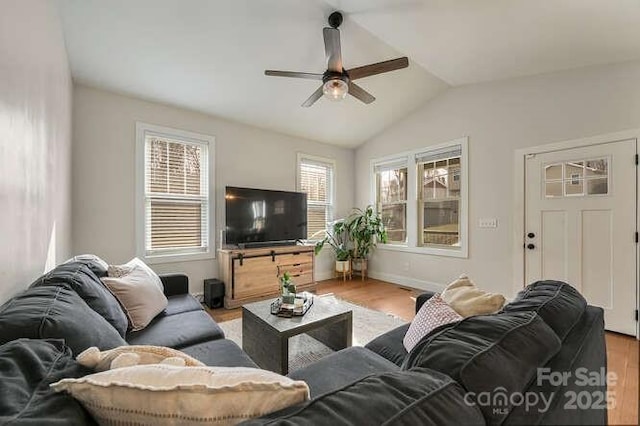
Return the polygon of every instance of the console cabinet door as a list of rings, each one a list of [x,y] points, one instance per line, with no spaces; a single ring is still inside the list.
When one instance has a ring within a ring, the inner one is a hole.
[[[240,259],[233,259],[233,275],[234,299],[241,299],[279,293],[279,284],[277,263],[273,261],[271,257],[265,256],[263,257],[244,258],[241,265]]]

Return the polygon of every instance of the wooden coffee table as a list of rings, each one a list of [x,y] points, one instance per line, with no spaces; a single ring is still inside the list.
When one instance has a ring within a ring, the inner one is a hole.
[[[313,305],[305,315],[300,317],[284,318],[270,314],[270,306],[274,299],[243,305],[242,334],[242,340],[243,350],[262,368],[282,374],[288,374],[288,342],[290,337],[300,334],[305,333],[318,340],[333,350],[339,350],[352,346],[352,311],[348,305],[333,297],[315,297]]]

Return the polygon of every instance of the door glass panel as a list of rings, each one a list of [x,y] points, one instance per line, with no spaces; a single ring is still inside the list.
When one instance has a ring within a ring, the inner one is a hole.
[[[565,193],[567,196],[574,195],[583,195],[583,182],[585,182],[581,179],[571,179],[571,178],[565,181]]]
[[[558,180],[562,179],[562,164],[553,164],[555,165],[550,165],[546,166],[545,174],[545,178],[547,181],[550,180]]]
[[[587,193],[590,195],[603,195],[608,194],[608,178],[596,178],[587,180]]]
[[[586,177],[602,177],[607,176],[608,172],[608,161],[605,157],[605,159],[601,159],[586,161],[585,171],[586,173]]]
[[[546,197],[562,197],[563,195],[562,181],[557,181],[559,182],[550,182],[546,183]]]
[[[565,179],[570,179],[574,180],[583,176],[584,170],[584,161],[578,161],[574,162],[570,161],[565,163]]]

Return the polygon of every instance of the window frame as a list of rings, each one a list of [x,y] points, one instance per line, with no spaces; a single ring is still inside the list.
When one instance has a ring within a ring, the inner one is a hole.
[[[377,212],[378,210],[378,172],[405,169],[407,169],[405,187],[405,197],[404,201],[399,201],[387,203],[380,202],[379,204],[394,205],[404,205],[405,215],[405,241],[392,241],[388,239],[387,246],[399,246],[401,247],[407,245],[409,236],[410,215],[409,214],[409,188],[410,184],[409,182],[410,176],[409,171],[410,165],[405,157],[401,156],[402,157],[395,157],[387,158],[382,161],[376,162],[373,166],[373,199],[372,204]],[[375,170],[380,167],[384,170]]]
[[[301,165],[305,159],[311,163],[323,163],[331,166],[332,173],[329,191],[329,201],[325,208],[329,208],[329,212],[327,215],[327,221],[325,224],[325,230],[327,229],[326,224],[335,220],[336,210],[336,186],[337,178],[336,161],[335,159],[298,152],[297,154],[296,167],[296,181],[295,183],[296,191],[302,192],[301,185]],[[305,239],[305,241],[312,242],[320,241],[324,237],[319,237],[316,239]],[[308,209],[309,202],[307,199],[307,211]],[[308,219],[308,212],[307,214],[307,221]]]
[[[370,203],[376,207],[376,167],[386,163],[399,162],[406,158],[407,166],[407,240],[405,244],[396,243],[378,244],[378,248],[382,250],[396,251],[459,258],[468,258],[469,244],[469,229],[468,225],[469,209],[468,197],[469,189],[468,144],[468,137],[463,137],[443,143],[428,146],[370,160]],[[416,159],[416,155],[437,151],[456,146],[460,146],[461,151],[460,170],[460,212],[459,216],[460,232],[460,246],[455,248],[428,246],[419,246],[419,215],[420,202],[418,182],[418,163]]]
[[[207,260],[215,259],[216,248],[214,234],[215,228],[215,137],[203,134],[141,122],[136,122],[136,207],[135,212],[136,256],[142,259],[147,263],[152,264],[166,263],[184,261]],[[148,135],[180,141],[197,143],[207,146],[208,191],[207,198],[206,220],[208,224],[207,235],[208,240],[206,250],[177,249],[166,253],[160,253],[148,254],[146,250],[147,223],[146,218],[146,199],[147,195],[145,185],[146,161],[146,139]]]

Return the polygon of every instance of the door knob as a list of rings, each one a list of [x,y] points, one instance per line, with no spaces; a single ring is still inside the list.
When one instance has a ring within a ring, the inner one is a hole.
[[[534,238],[535,238],[535,233],[531,232],[530,231],[527,235],[527,237],[531,239]]]
[[[531,243],[527,244],[526,248],[530,250],[531,250],[535,249],[535,245]]]

